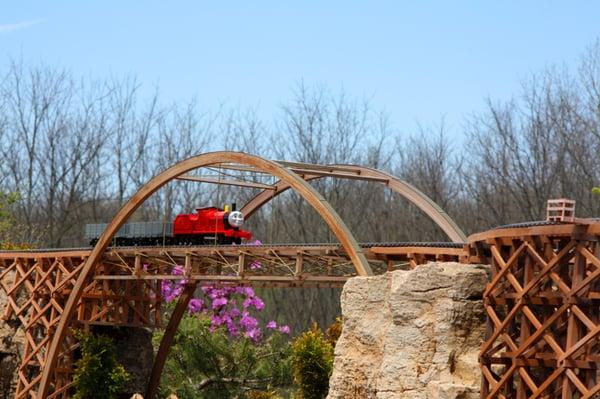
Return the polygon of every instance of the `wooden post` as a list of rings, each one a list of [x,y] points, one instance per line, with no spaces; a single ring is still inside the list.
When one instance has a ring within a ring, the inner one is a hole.
[[[164,364],[166,360],[174,337],[180,322],[194,293],[197,284],[195,282],[186,284],[185,288],[177,303],[166,328],[157,353],[154,363],[145,397],[147,399],[152,399],[156,396]]]
[[[141,260],[141,256],[138,254],[135,255],[134,264],[134,275],[137,277],[141,277],[142,269]]]
[[[295,266],[295,270],[294,275],[295,277],[299,277],[302,275],[303,271],[303,253],[301,252],[297,252]]]
[[[189,279],[192,275],[192,259],[190,254],[188,253],[186,253],[184,263],[184,276]]]
[[[242,252],[239,254],[238,263],[238,268],[237,275],[243,277],[245,272],[245,254],[246,253]]]

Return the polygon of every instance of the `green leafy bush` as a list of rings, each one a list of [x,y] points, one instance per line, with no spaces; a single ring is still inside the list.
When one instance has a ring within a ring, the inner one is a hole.
[[[81,344],[81,358],[75,363],[74,382],[75,392],[74,399],[112,399],[117,398],[125,382],[129,379],[129,375],[122,365],[118,364],[115,345],[110,337],[100,334],[88,334],[78,331],[74,334]]]
[[[292,362],[295,381],[298,385],[299,390],[298,397],[301,399],[320,399],[325,398],[328,392],[329,379],[331,375],[333,366],[333,346],[324,336],[322,332],[315,323],[312,329],[304,333],[294,340],[292,347]]]

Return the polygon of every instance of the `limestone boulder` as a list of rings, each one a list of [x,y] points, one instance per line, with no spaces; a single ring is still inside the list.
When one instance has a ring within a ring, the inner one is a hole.
[[[488,269],[484,266],[449,263],[430,263],[408,271],[394,271],[381,276],[352,278],[346,283],[342,295],[343,331],[335,349],[334,371],[330,381],[329,399],[345,398],[412,399],[462,399],[479,398],[480,375],[477,360],[478,349],[483,341],[485,317],[482,300],[482,293],[488,278]]]

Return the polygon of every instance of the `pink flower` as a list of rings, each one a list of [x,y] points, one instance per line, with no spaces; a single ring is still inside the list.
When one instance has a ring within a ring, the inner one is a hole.
[[[253,298],[246,298],[243,302],[243,304],[242,304],[245,309],[250,307],[252,306],[256,308],[257,310],[261,310],[264,309],[264,303],[260,298],[256,297],[251,297]]]
[[[262,267],[262,263],[258,261],[252,261],[249,265],[249,267],[251,270],[255,270],[263,268]]]
[[[284,325],[279,327],[279,331],[284,334],[290,334],[290,327],[286,325]]]
[[[171,274],[174,275],[183,275],[184,273],[184,267],[180,265],[177,265],[173,267]]]
[[[249,331],[254,329],[257,327],[258,323],[257,319],[248,315],[245,315],[240,319],[239,324],[247,331]]]
[[[264,302],[259,297],[255,297],[254,300],[253,304],[256,309],[259,310],[263,310],[264,308]]]
[[[259,329],[255,328],[248,330],[244,335],[249,338],[254,342],[255,342],[259,341],[261,336],[261,332]]]
[[[226,323],[226,326],[228,331],[231,336],[236,337],[239,335],[239,331],[237,327],[236,327],[234,323],[230,322],[231,323]]]
[[[205,285],[201,287],[201,289],[203,292],[203,293],[207,294],[214,288],[211,286]]]
[[[253,304],[253,300],[252,298],[248,298],[244,300],[242,304],[243,308],[245,309],[249,307]]]
[[[170,281],[164,280],[162,281],[161,282],[161,293],[163,297],[165,297],[169,296],[172,290]]]
[[[201,311],[203,307],[203,303],[202,299],[192,298],[188,304],[188,312],[192,314],[197,313]]]
[[[266,325],[266,328],[269,329],[276,329],[277,327],[277,323],[273,320],[269,321]]]
[[[170,295],[165,298],[166,302],[170,302],[176,299],[180,296],[183,291],[185,283],[181,284],[181,282],[178,282],[175,286]]]
[[[221,297],[217,297],[219,298],[215,298],[212,302],[212,309],[216,309],[223,306],[227,305],[228,301],[227,298]]]
[[[183,289],[183,285],[178,284],[173,287],[172,283],[164,279],[161,283],[161,293],[167,303],[169,303],[176,299],[182,293]]]

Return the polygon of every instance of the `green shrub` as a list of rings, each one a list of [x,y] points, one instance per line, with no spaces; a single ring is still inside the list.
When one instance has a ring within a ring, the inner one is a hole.
[[[74,399],[112,399],[117,398],[125,382],[129,379],[129,375],[122,365],[118,364],[115,345],[109,336],[98,334],[88,334],[78,331],[74,334],[81,344],[81,353],[82,357],[75,363],[74,381],[75,392]]]
[[[326,397],[328,390],[329,378],[331,374],[333,365],[333,346],[326,340],[318,326],[315,324],[312,329],[304,333],[294,340],[292,347],[292,362],[294,373],[294,377],[299,389],[299,398],[304,399],[321,399]]]

